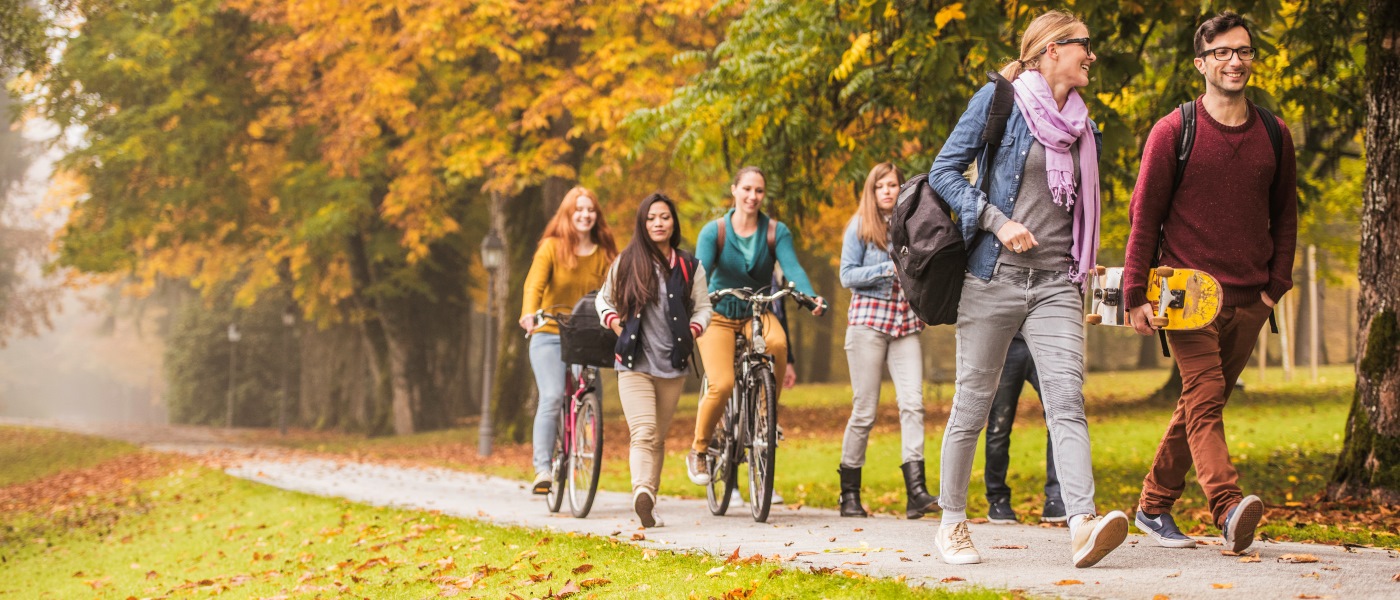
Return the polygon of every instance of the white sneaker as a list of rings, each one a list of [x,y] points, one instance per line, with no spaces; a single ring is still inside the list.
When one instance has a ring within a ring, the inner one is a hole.
[[[1101,517],[1086,515],[1079,515],[1071,519],[1071,533],[1074,565],[1078,568],[1086,568],[1094,565],[1124,542],[1128,531],[1129,523],[1125,513],[1115,510]]]
[[[981,557],[972,542],[967,521],[962,521],[951,527],[939,526],[936,536],[936,546],[943,561],[947,564],[953,565],[976,564],[981,562]]]
[[[536,476],[532,485],[532,494],[537,495],[543,495],[548,494],[552,486],[553,481],[551,472],[546,471],[540,471]]]
[[[653,493],[647,488],[638,488],[634,493],[634,510],[638,517],[643,527],[647,528],[662,527],[664,524],[657,514],[655,509],[656,505],[656,499]]]

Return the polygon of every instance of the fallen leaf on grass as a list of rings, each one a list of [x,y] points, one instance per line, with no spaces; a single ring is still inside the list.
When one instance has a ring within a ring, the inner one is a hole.
[[[1027,545],[999,545],[997,546],[992,546],[991,549],[999,549],[1014,550],[1027,549]]]
[[[547,572],[545,573],[537,574],[533,574],[529,575],[529,579],[534,583],[538,583],[550,580],[554,577],[552,572]]]
[[[579,586],[570,580],[565,582],[565,583],[558,593],[552,596],[554,598],[558,598],[562,599],[577,593],[580,592]]]
[[[1234,584],[1230,583],[1211,583],[1212,587],[1215,589],[1232,589]]]
[[[809,571],[813,574],[830,574],[836,571],[834,567],[814,567],[809,567]]]
[[[590,571],[594,568],[592,564],[582,564],[572,569],[572,573],[577,574],[582,574],[586,573]]]
[[[1054,585],[1060,586],[1077,585],[1081,585],[1084,583],[1079,580],[1070,579],[1066,579],[1055,582]]]
[[[646,539],[645,535],[641,533],[634,533],[629,537],[633,541],[642,541]]]
[[[965,579],[960,577],[950,576],[951,577],[946,577],[940,580],[941,583],[948,583],[965,581]]]
[[[658,551],[654,549],[643,549],[643,560],[647,561],[651,560],[655,558],[659,555]]]
[[[775,568],[768,574],[768,578],[771,579],[775,578],[781,575],[784,571],[780,568]]]
[[[1319,560],[1314,556],[1310,554],[1293,554],[1286,554],[1278,558],[1278,562],[1293,563],[1315,563]]]
[[[580,581],[578,585],[582,589],[587,589],[604,585],[611,583],[611,581],[605,578],[593,578]]]
[[[713,577],[720,575],[724,570],[724,566],[719,566],[711,569],[706,572],[706,576]]]

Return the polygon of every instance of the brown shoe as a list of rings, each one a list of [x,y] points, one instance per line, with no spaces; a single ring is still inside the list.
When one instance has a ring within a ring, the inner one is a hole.
[[[688,454],[685,461],[689,478],[692,483],[703,486],[710,484],[710,475],[705,455],[692,449]]]

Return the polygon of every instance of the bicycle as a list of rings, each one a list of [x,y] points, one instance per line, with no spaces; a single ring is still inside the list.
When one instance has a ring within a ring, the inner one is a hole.
[[[778,436],[777,417],[777,382],[772,371],[774,357],[766,352],[762,316],[773,302],[790,295],[804,308],[815,310],[818,305],[816,299],[796,291],[791,283],[785,288],[766,296],[747,288],[731,288],[710,293],[713,302],[730,295],[751,304],[751,336],[735,335],[735,384],[705,457],[711,477],[706,489],[707,502],[712,515],[722,516],[728,511],[732,490],[737,488],[739,464],[748,463],[749,503],[755,522],[766,522],[770,512]],[[702,384],[702,398],[708,383],[706,379]]]
[[[603,438],[601,393],[596,384],[599,379],[599,367],[584,365],[568,365],[565,372],[565,404],[561,407],[551,459],[552,484],[545,500],[550,513],[560,512],[564,496],[568,496],[571,514],[578,519],[588,515],[596,495],[601,467],[601,457]],[[542,323],[546,318],[560,324],[561,340],[567,335],[570,313],[547,313],[542,310],[536,312],[536,323]]]

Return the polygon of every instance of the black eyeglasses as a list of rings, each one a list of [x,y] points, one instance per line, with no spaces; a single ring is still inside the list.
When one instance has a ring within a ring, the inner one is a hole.
[[[1258,53],[1257,49],[1253,47],[1245,46],[1246,47],[1234,48],[1223,47],[1205,50],[1197,54],[1197,57],[1204,57],[1211,54],[1217,61],[1229,61],[1233,56],[1238,55],[1241,60],[1247,62],[1255,59]]]
[[[1087,37],[1081,38],[1073,38],[1054,41],[1053,43],[1058,45],[1079,44],[1083,46],[1087,53],[1092,53],[1091,44],[1091,39]],[[1039,54],[1043,55],[1048,51],[1049,47],[1047,45]]]

